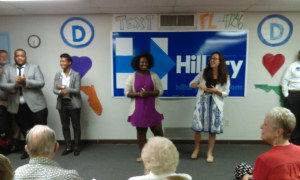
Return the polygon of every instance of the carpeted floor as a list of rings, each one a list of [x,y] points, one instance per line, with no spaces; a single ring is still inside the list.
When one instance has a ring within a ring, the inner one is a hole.
[[[73,154],[69,154],[65,156],[60,155],[64,148],[62,146],[54,158],[63,168],[70,169],[76,169],[84,180],[92,180],[93,178],[97,180],[127,180],[129,177],[143,174],[143,163],[136,163],[135,160],[139,155],[138,145],[132,144],[90,144],[84,146],[80,155],[75,158]],[[215,161],[212,163],[206,163],[206,158],[207,144],[202,144],[198,160],[191,160],[190,155],[193,149],[193,144],[176,144],[177,147],[180,154],[180,162],[177,171],[179,173],[185,173],[190,174],[193,178],[193,180],[228,180],[232,179],[232,175],[236,165],[241,162],[246,162],[253,165],[255,160],[258,155],[270,149],[272,146],[261,144],[215,144],[214,157]],[[12,153],[7,156],[11,161],[13,168],[15,169],[20,166],[28,163],[29,159],[23,160],[19,158],[21,154],[17,153]]]

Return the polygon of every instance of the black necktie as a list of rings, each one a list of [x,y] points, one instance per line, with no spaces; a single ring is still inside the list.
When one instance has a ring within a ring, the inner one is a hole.
[[[24,95],[23,94],[22,89],[22,87],[19,87],[20,96]],[[17,67],[19,70],[19,74],[17,75],[21,76],[21,69],[24,67],[20,66],[22,67]]]

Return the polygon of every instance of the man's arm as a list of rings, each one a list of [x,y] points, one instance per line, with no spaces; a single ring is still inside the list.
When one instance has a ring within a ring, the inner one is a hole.
[[[39,66],[32,65],[31,64],[29,68],[32,68],[28,70],[28,74],[26,74],[24,75],[26,83],[25,81],[25,88],[40,88],[44,87],[45,84],[43,75],[41,71]]]
[[[11,81],[9,79],[9,65],[6,65],[3,70],[0,80],[0,88],[4,91],[8,92],[9,93],[16,93],[17,91],[15,87],[15,80]],[[15,74],[14,77],[16,76]]]

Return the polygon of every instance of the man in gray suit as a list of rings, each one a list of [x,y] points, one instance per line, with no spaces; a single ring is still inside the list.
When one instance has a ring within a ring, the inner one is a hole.
[[[3,72],[0,83],[0,88],[8,93],[8,102],[7,109],[10,113],[14,115],[17,122],[24,136],[25,137],[28,130],[32,128],[35,124],[47,124],[47,118],[48,112],[45,98],[41,90],[45,84],[43,75],[38,65],[35,65],[27,63],[26,52],[22,49],[17,49],[14,53],[15,64],[9,64],[4,67]],[[22,154],[21,158],[22,159],[28,158],[28,154],[24,151],[23,156]]]
[[[0,132],[1,136],[7,136],[9,132],[10,128],[10,125],[9,114],[7,111],[7,93],[4,91],[0,90]],[[3,70],[4,67],[7,63],[8,65],[8,55],[7,51],[3,50],[0,50],[0,77],[1,77]]]
[[[61,155],[65,155],[70,153],[73,151],[73,147],[71,142],[70,125],[70,119],[72,123],[74,134],[74,155],[77,156],[81,153],[79,149],[81,132],[80,122],[81,100],[80,88],[81,84],[81,79],[79,73],[71,69],[72,59],[69,54],[64,53],[60,57],[60,64],[62,71],[57,72],[55,76],[53,92],[58,95],[57,100],[57,104],[56,108],[58,109],[61,120],[63,133],[66,143],[66,148]]]

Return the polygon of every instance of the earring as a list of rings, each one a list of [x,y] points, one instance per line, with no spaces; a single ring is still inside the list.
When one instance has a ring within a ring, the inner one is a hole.
[[[279,137],[277,134],[274,145],[278,145],[278,141]]]

